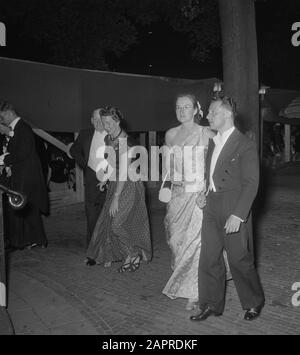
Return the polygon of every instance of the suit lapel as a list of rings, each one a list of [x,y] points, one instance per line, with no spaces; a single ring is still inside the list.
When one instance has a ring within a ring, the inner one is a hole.
[[[85,142],[85,154],[87,158],[87,160],[88,162],[90,150],[93,136],[94,132],[94,130],[92,129],[87,132],[87,136]]]
[[[13,137],[10,138],[8,143],[7,146],[9,150],[9,147],[13,145],[16,139],[16,133],[18,136],[18,131],[21,129],[23,122],[21,118],[16,124],[14,127],[13,131],[14,133]]]
[[[210,168],[212,156],[214,150],[215,144],[213,140],[214,139],[209,139],[208,149],[207,152],[205,168],[205,172],[207,184],[208,184],[209,180],[210,172]]]
[[[240,132],[236,129],[235,129],[226,142],[219,156],[215,167],[214,174],[218,171],[224,162],[226,162],[232,154],[236,149],[239,142]]]

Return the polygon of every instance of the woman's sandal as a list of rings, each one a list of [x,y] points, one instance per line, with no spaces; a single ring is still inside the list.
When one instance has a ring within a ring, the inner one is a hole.
[[[135,257],[130,261],[131,267],[129,271],[132,272],[134,272],[139,269],[140,265],[140,256],[138,255]]]
[[[185,308],[187,311],[191,311],[195,309],[196,308],[198,304],[198,300],[194,299],[189,299],[187,303]]]
[[[126,262],[128,263],[125,263],[118,268],[117,270],[120,274],[121,273],[129,271],[130,267],[131,269],[131,262]]]
[[[128,272],[134,272],[139,269],[140,265],[140,257],[139,255],[135,257],[128,262],[124,263],[119,269],[118,267],[118,271],[119,273]]]

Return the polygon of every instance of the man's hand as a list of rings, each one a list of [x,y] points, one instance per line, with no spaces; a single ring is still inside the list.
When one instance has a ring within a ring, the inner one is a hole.
[[[238,232],[240,228],[240,226],[242,222],[239,218],[233,215],[230,215],[230,216],[227,220],[225,224],[224,228],[226,232],[226,234],[229,234]]]

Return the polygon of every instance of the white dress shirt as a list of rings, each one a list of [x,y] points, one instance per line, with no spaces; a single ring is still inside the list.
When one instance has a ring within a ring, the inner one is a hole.
[[[5,137],[7,141],[7,143],[3,148],[3,153],[4,154],[0,155],[0,165],[4,165],[4,159],[7,154],[9,154],[9,152],[7,152],[7,145],[10,139],[13,135],[13,133],[16,123],[22,118],[18,117],[15,119],[8,125],[11,129],[11,131],[8,136]]]
[[[236,127],[232,127],[221,134],[218,131],[218,134],[213,138],[215,145],[215,147],[212,156],[210,168],[210,181],[209,190],[214,190],[212,191],[216,192],[216,188],[213,179],[213,175],[217,161],[222,150],[225,144],[230,136],[233,132],[235,128]],[[239,221],[243,222],[245,221],[235,215],[231,215],[233,216],[239,220]]]
[[[104,139],[107,134],[107,132],[106,131],[100,132],[96,130],[95,129],[91,144],[89,155],[88,165],[93,171],[97,172],[99,165],[104,158],[104,151],[105,143]]]
[[[232,127],[221,134],[218,132],[216,136],[212,138],[214,139],[215,147],[212,156],[210,167],[210,179],[209,190],[214,190],[212,191],[216,192],[216,188],[213,180],[213,176],[217,161],[222,150],[226,142],[235,129],[234,125],[233,127]]]
[[[12,121],[9,125],[9,126],[13,131],[17,123],[21,118],[22,117],[18,117]]]

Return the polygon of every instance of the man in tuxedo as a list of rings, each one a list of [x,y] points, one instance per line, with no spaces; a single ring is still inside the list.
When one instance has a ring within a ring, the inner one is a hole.
[[[24,208],[19,210],[15,210],[7,203],[5,203],[5,218],[4,222],[6,238],[10,247],[14,249],[23,249],[24,247],[47,246],[47,240],[44,229],[41,213],[48,214],[48,196],[45,182],[35,144],[34,134],[30,126],[23,120],[18,115],[12,104],[5,101],[0,101],[0,117],[1,123],[9,127],[8,141],[5,153],[0,156],[0,164],[4,164],[4,169],[7,174],[7,182],[9,188],[25,194],[27,198],[27,202]]]
[[[105,201],[106,193],[100,191],[98,184],[99,184],[96,173],[102,158],[99,155],[99,148],[104,147],[105,145],[104,139],[107,134],[103,127],[99,113],[99,109],[94,110],[91,118],[91,122],[94,128],[82,130],[73,144],[70,149],[70,154],[75,160],[78,165],[84,171],[85,197],[85,207],[87,219],[87,247],[89,243],[96,223]]]
[[[199,312],[191,316],[192,321],[202,321],[213,315],[217,316],[223,314],[225,303],[225,293],[226,273],[222,250],[226,249],[229,264],[232,275],[242,307],[245,311],[244,320],[252,320],[258,317],[264,304],[264,295],[254,263],[251,211],[251,207],[257,193],[259,181],[259,161],[255,143],[241,133],[234,127],[235,109],[232,98],[224,97],[212,101],[207,118],[212,129],[219,133],[209,142],[206,165],[206,176],[208,185],[208,193],[206,199],[206,205],[203,212],[202,241],[199,265]]]

